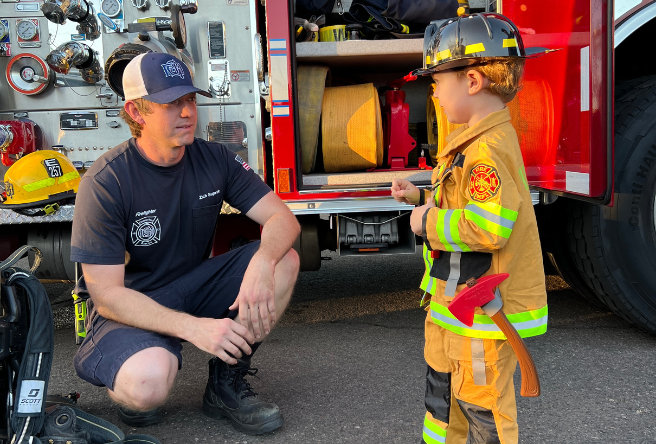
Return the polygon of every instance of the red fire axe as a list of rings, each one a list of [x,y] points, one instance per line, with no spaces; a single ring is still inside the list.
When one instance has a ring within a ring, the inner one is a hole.
[[[518,359],[521,373],[521,397],[536,397],[540,395],[540,384],[535,364],[527,347],[515,328],[508,320],[501,308],[501,301],[495,298],[494,289],[504,280],[510,276],[506,273],[484,276],[479,279],[471,278],[466,282],[468,287],[459,293],[448,306],[449,311],[461,322],[471,327],[473,323],[475,307],[481,307],[485,313],[491,318],[507,338]]]

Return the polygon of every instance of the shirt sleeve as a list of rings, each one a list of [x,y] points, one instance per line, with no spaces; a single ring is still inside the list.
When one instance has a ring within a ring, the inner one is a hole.
[[[458,184],[461,194],[467,202],[463,209],[448,209],[430,208],[425,215],[425,238],[430,249],[448,251],[489,251],[503,248],[512,232],[522,201],[518,187],[506,166],[484,140],[480,140],[477,149],[468,150],[463,167],[462,183]]]
[[[227,161],[227,182],[225,195],[225,201],[230,205],[243,213],[247,212],[263,197],[267,194],[272,191],[241,157],[226,148],[222,146],[222,148],[225,152]]]
[[[72,228],[71,253],[71,261],[82,263],[108,265],[117,265],[125,263],[125,248],[127,232],[123,208],[119,201],[120,195],[118,188],[111,192],[109,187],[100,183],[95,177],[86,177],[81,180],[76,198],[76,202]]]

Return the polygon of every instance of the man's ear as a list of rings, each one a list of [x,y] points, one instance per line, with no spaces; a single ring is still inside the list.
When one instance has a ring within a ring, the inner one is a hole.
[[[487,78],[478,71],[473,69],[468,69],[465,74],[465,79],[468,85],[468,91],[471,96],[479,92],[485,88],[489,82]]]
[[[145,121],[142,116],[137,107],[133,101],[127,101],[124,106],[124,108],[127,114],[135,121],[139,124],[144,126],[145,122]]]

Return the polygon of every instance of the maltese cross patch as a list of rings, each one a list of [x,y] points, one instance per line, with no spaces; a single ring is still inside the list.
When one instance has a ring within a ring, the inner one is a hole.
[[[480,202],[484,202],[497,194],[500,188],[500,179],[497,171],[493,166],[482,164],[478,164],[471,170],[469,186],[469,191],[472,199]]]

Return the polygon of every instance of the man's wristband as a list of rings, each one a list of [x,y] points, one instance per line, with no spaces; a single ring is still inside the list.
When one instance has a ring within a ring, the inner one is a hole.
[[[425,190],[420,190],[419,205],[417,206],[421,206],[425,205]]]

